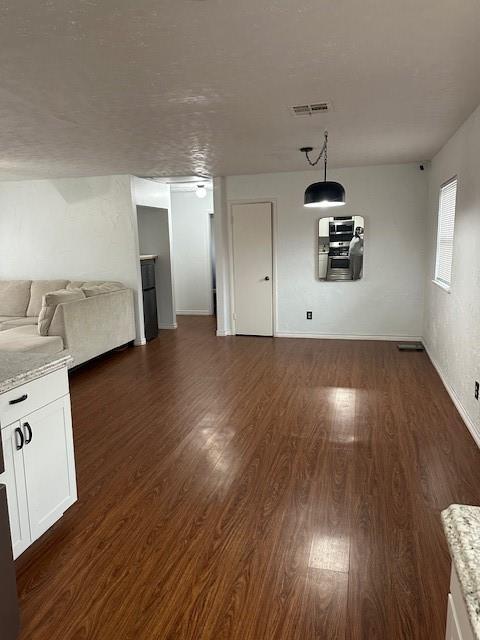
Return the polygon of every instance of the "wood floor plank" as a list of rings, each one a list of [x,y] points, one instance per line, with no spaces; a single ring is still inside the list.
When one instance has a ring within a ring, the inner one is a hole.
[[[480,455],[425,353],[400,353],[392,342],[299,340],[244,337],[216,338],[212,318],[181,318],[178,331],[166,331],[146,346],[108,355],[70,375],[79,500],[51,530],[16,561],[24,640],[440,640],[444,638],[449,557],[440,522],[440,510],[452,502],[480,503]]]

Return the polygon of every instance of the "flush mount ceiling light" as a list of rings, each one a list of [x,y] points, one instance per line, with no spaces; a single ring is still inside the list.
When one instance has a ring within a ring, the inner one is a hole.
[[[327,155],[328,133],[325,130],[324,143],[318,156],[315,161],[311,160],[309,154],[313,151],[313,147],[303,147],[299,150],[305,154],[308,162],[312,167],[316,166],[322,157],[324,157],[324,181],[310,184],[305,191],[304,200],[304,206],[310,208],[327,208],[345,205],[345,189],[340,183],[332,181],[327,181]]]
[[[197,197],[202,199],[203,197],[204,199],[207,195],[207,193],[206,188],[204,184],[197,184],[195,192]]]

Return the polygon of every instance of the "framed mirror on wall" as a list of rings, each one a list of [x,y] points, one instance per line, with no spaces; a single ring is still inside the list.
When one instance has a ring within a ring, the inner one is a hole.
[[[324,217],[319,220],[318,227],[318,279],[324,281],[359,281],[363,276],[364,238],[364,218],[359,216]]]

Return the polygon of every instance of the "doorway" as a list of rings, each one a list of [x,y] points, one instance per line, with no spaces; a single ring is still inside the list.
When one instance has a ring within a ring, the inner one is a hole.
[[[145,267],[151,266],[147,262],[153,263],[154,278],[150,278],[154,285],[148,288],[148,293],[154,298],[153,302],[147,298],[144,290],[144,305],[150,309],[156,301],[158,329],[176,329],[176,323],[171,251],[171,226],[169,209],[165,209],[147,206],[137,206],[137,212],[140,258]],[[145,290],[145,281],[141,286]],[[146,324],[149,319],[145,318]]]
[[[214,260],[213,209],[213,189],[211,181],[202,181],[170,184],[171,196],[173,255],[176,314],[180,316],[211,316],[215,314]]]
[[[273,336],[274,331],[273,312],[273,270],[272,203],[256,203],[232,204],[232,215],[233,267],[234,319],[235,334],[267,336]]]

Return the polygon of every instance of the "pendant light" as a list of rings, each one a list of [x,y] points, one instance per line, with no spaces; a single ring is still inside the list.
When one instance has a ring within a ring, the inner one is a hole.
[[[341,206],[345,205],[345,189],[340,183],[332,181],[327,181],[327,155],[328,133],[329,132],[325,131],[323,146],[316,160],[312,161],[308,155],[313,151],[313,147],[303,147],[299,150],[306,155],[307,160],[312,167],[316,166],[323,155],[324,159],[324,181],[318,182],[309,185],[305,191],[304,198],[304,206],[310,208],[325,208]]]

